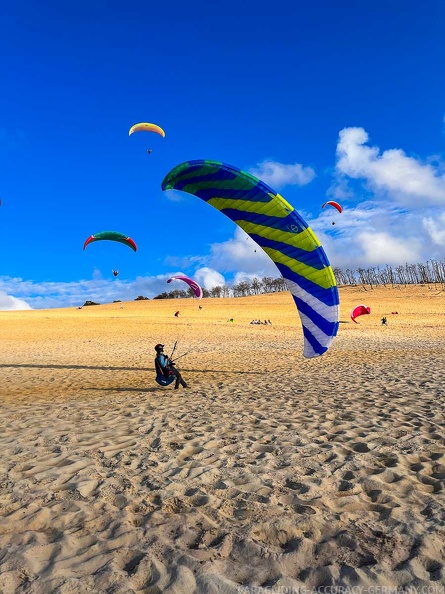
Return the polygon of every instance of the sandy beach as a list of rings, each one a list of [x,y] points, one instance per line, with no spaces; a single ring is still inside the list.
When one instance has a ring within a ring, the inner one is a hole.
[[[364,594],[381,588],[430,587],[429,592],[445,593],[445,382],[445,293],[437,286],[340,288],[341,322],[338,336],[329,352],[320,358],[304,360],[301,323],[289,292],[230,299],[202,299],[201,306],[194,299],[138,301],[67,309],[0,312],[1,342],[0,367],[0,593],[5,594],[163,593],[189,594],[287,593],[320,589],[327,593],[341,586]],[[176,356],[191,351],[178,364],[189,389],[160,388],[154,381],[154,344],[162,342],[169,353],[177,340]],[[351,322],[349,312],[360,303],[370,305],[372,314]],[[273,325],[249,325],[251,319],[271,320]],[[379,321],[384,314],[389,321],[386,328]]]

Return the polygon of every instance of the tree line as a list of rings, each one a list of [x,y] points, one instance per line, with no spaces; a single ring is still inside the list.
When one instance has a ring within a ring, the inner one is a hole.
[[[334,268],[333,270],[338,286],[359,285],[369,285],[371,289],[374,286],[429,284],[441,284],[445,289],[445,262],[439,262],[434,260],[430,260],[422,264],[409,264],[394,266],[359,268],[357,270]]]
[[[284,291],[288,288],[285,280],[281,277],[277,278],[267,277],[263,277],[262,279],[254,278],[250,281],[241,281],[230,286],[226,284],[220,286],[216,286],[209,290],[203,288],[203,297],[217,298],[228,297],[239,297]],[[186,290],[180,290],[176,289],[172,291],[159,294],[153,299],[169,299],[195,297],[193,290],[189,288]]]
[[[355,270],[349,269],[333,268],[334,275],[339,286],[348,286],[367,285],[371,288],[375,286],[429,284],[441,284],[445,291],[445,262],[430,260],[423,264],[408,264],[396,266],[387,265],[383,267],[378,266],[365,268],[359,268]],[[209,290],[203,288],[203,297],[217,298],[230,297],[239,297],[286,291],[288,287],[286,281],[281,277],[275,278],[269,277],[255,278],[250,281],[245,280],[231,285],[216,286]],[[157,295],[154,299],[169,299],[195,297],[194,291],[190,288],[186,290],[175,290]]]

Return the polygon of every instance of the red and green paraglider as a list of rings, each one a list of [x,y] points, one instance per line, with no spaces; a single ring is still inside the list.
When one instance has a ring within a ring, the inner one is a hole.
[[[133,239],[126,235],[119,232],[111,231],[104,231],[97,233],[90,236],[85,240],[83,248],[84,250],[91,243],[96,241],[107,240],[119,242],[129,247],[136,252],[137,250],[137,246]]]

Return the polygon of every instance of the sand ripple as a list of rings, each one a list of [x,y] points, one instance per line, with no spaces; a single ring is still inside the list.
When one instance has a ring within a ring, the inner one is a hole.
[[[146,349],[146,339],[133,343],[137,319],[129,332],[91,357],[96,345],[75,343],[64,349],[49,346],[43,361],[37,361],[38,346],[27,343],[26,352],[13,347],[18,338],[6,335],[12,346],[2,358],[1,371],[9,380],[3,384],[0,417],[0,592],[5,593],[205,593],[240,593],[243,587],[262,586],[265,593],[286,588],[339,586],[421,586],[445,583],[445,436],[443,370],[444,343],[440,337],[397,330],[382,344],[381,328],[344,330],[332,352],[320,360],[307,361],[295,356],[295,336],[280,327],[234,329],[222,350],[218,331],[213,338],[213,320],[199,326],[204,338],[182,366],[191,389],[175,391],[156,388],[146,361],[134,362],[134,351]],[[258,333],[248,352],[241,348],[247,332]],[[150,329],[154,344],[160,330]],[[102,322],[107,329],[112,322],[105,316]],[[269,318],[265,311],[252,317]]]

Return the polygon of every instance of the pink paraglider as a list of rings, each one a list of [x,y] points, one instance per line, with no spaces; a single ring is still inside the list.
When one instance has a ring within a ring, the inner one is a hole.
[[[367,306],[362,304],[355,307],[352,311],[350,316],[352,320],[356,323],[356,318],[362,315],[370,314],[371,312],[371,308]]]
[[[170,283],[173,280],[181,280],[188,284],[189,286],[193,291],[196,298],[198,299],[202,298],[203,294],[202,288],[200,286],[197,282],[190,278],[186,276],[180,275],[175,275],[168,279],[166,283]]]

